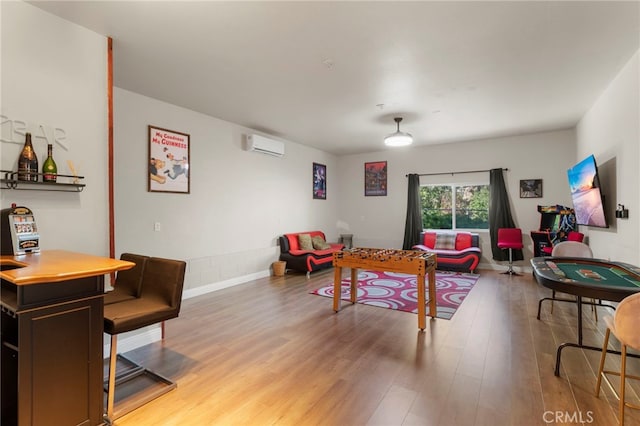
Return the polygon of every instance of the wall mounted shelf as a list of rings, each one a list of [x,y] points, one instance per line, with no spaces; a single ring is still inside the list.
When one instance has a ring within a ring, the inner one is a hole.
[[[57,177],[58,182],[26,181],[18,180],[16,171],[0,170],[2,177],[0,180],[0,189],[27,190],[52,191],[71,192],[81,192],[86,185],[79,182],[85,177],[81,176],[66,175],[58,174]],[[43,174],[38,172],[38,179],[42,179]]]

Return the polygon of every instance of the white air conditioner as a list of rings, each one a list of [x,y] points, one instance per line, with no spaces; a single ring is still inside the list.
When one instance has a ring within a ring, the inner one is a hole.
[[[284,148],[284,143],[276,140],[270,139],[266,137],[255,134],[249,135],[247,137],[246,151],[253,151],[274,156],[280,157],[284,156],[285,151]]]

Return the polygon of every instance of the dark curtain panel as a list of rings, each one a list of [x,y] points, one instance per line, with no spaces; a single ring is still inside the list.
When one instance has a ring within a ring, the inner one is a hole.
[[[420,234],[423,228],[422,220],[420,196],[419,191],[419,174],[408,174],[408,194],[406,220],[403,247],[404,250],[410,250],[415,245],[420,244]]]
[[[498,248],[497,243],[498,228],[516,228],[515,223],[513,220],[510,208],[509,198],[504,181],[502,168],[490,169],[490,193],[489,222],[492,256],[494,260],[503,261],[508,259],[508,251]],[[523,255],[522,250],[513,250],[513,260],[523,260]]]

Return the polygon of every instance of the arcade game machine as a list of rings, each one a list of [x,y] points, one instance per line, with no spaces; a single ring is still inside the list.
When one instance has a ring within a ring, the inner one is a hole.
[[[534,257],[545,256],[541,248],[554,245],[567,239],[567,234],[571,231],[577,231],[577,224],[574,210],[568,207],[559,205],[543,206],[538,205],[537,210],[541,215],[540,226],[537,231],[531,231],[531,236],[533,243],[533,249]]]

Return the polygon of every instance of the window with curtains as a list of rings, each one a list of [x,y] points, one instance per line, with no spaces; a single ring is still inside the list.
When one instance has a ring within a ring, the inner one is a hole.
[[[420,187],[420,191],[423,225],[424,229],[489,229],[489,185],[476,183],[466,184],[455,183],[457,184],[444,184],[424,185]]]

